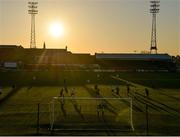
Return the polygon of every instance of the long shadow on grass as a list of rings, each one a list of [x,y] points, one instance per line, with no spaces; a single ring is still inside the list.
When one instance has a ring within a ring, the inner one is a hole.
[[[166,96],[172,99],[174,99],[178,101],[180,101],[180,98],[179,98],[165,94],[165,92],[164,94],[161,88],[160,90],[162,91],[156,92],[162,95]]]
[[[84,116],[81,112],[81,106],[78,107],[78,104],[76,100],[71,100],[71,104],[72,103],[75,110],[81,117],[84,121],[85,120]],[[66,93],[68,93],[68,90],[66,86],[65,89]]]
[[[98,96],[104,100],[101,100],[106,103],[107,107],[105,108],[110,112],[116,115],[118,114],[115,109],[113,105],[112,105],[106,100],[102,98],[104,97],[101,95]],[[92,97],[97,98],[96,95],[95,90],[92,89],[86,86],[84,86],[84,87]]]
[[[139,94],[141,93],[136,93],[136,95],[139,95],[137,96],[142,97],[140,98],[146,102],[148,102],[148,103],[153,105],[154,106],[158,107],[165,111],[171,113],[165,109],[164,108],[159,106],[160,105],[164,106],[165,108],[169,109],[178,113],[180,113],[180,111],[177,110],[173,108],[166,105],[165,104],[153,99],[149,98],[146,97],[146,96]],[[151,103],[150,100],[154,102],[154,103]],[[153,104],[155,103],[156,103],[159,105]]]
[[[78,104],[77,101],[73,100],[71,101],[74,107],[74,108],[79,115],[80,115],[83,120],[85,120],[84,116],[81,112],[81,110],[80,105],[78,108]]]
[[[21,89],[21,87],[17,87],[10,90],[12,91],[8,92],[10,93],[8,94],[3,98],[0,100],[0,105],[2,105],[11,97],[19,90]]]
[[[61,110],[63,114],[64,118],[65,117],[67,116],[66,111],[64,108],[64,104],[61,103]]]
[[[180,112],[175,109],[168,106],[163,103],[160,102],[156,100],[154,100],[150,98],[147,99],[147,97],[146,100],[142,98],[140,99],[139,100],[136,96],[135,98],[136,100],[142,103],[142,101],[141,100],[145,100],[143,102],[143,104],[147,104],[147,102],[152,105],[150,106],[155,109],[156,106],[156,108],[160,108],[160,109],[165,111],[169,113],[171,113],[164,108],[159,106],[160,105],[164,106],[165,107],[178,113],[180,113]],[[116,79],[117,80],[126,82],[128,85],[128,81],[123,79],[112,76],[112,79]],[[144,98],[146,97],[142,95],[138,93],[135,93],[141,97],[144,97]],[[155,105],[154,103],[149,102],[150,100],[153,101],[159,105]],[[132,82],[129,82],[133,84],[132,85],[136,84]]]
[[[140,108],[134,103],[132,105],[134,106],[132,107],[134,111],[135,110],[137,112],[142,112],[144,111]],[[126,100],[122,100],[124,103],[130,107],[130,103]],[[113,96],[117,97],[120,98],[118,97],[122,98],[122,96],[114,94],[113,95]]]

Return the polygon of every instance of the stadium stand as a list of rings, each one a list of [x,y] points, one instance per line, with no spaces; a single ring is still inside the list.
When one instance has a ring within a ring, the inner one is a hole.
[[[36,48],[36,49],[23,48],[22,46],[10,45],[0,45],[0,60],[1,68],[4,67],[3,63],[4,64],[8,62],[15,62],[18,64],[18,68],[29,69],[47,69],[45,70],[54,69],[62,70],[67,69],[100,69],[98,68],[105,69],[112,69],[118,71],[152,71],[156,70],[161,71],[174,71],[176,67],[176,66],[171,57],[167,54],[124,54],[116,53],[118,54],[112,53],[95,53],[95,55],[86,54],[82,53],[73,53],[67,50],[67,48],[63,49],[46,49],[44,48],[40,49]]]
[[[97,53],[95,54],[96,58],[96,63],[99,64],[102,68],[107,69],[113,68],[118,70],[137,71],[151,71],[156,70],[161,71],[166,70],[170,71],[174,71],[175,67],[175,65],[172,60],[171,56],[170,56],[167,54],[118,54],[120,53],[114,54],[101,53]]]

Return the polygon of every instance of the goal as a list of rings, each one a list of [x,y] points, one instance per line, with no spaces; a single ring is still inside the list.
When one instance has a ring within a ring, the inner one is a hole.
[[[50,118],[50,130],[52,131],[63,130],[106,130],[107,128],[111,130],[116,130],[120,131],[123,130],[134,131],[133,121],[132,110],[132,99],[130,98],[101,98],[73,97],[53,97],[53,98],[49,104]]]

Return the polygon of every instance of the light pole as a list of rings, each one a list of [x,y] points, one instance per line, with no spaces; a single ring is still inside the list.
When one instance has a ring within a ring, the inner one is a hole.
[[[150,53],[152,53],[153,49],[157,55],[157,46],[156,31],[156,14],[159,13],[159,9],[160,3],[159,5],[160,1],[158,0],[153,0],[149,2],[152,4],[150,5],[151,9],[150,8],[150,13],[152,13],[152,27],[151,38],[151,42]]]
[[[37,6],[38,2],[28,2],[28,6],[29,8],[28,13],[31,14],[31,35],[30,44],[30,48],[36,48],[36,44],[35,33],[35,15],[38,14]]]

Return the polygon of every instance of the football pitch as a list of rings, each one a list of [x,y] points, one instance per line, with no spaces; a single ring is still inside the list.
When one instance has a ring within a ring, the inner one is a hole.
[[[12,89],[12,87],[7,85],[3,86],[1,95],[0,96],[0,135],[180,135],[180,90],[179,86],[180,80],[180,74],[174,74],[164,73],[160,74],[148,73],[117,73],[103,74],[95,73],[95,75],[86,75],[82,78],[81,76],[77,77],[76,75],[72,78],[74,81],[69,85],[68,75],[66,73],[66,85],[62,84],[58,85],[48,85],[42,84],[38,85],[33,83],[29,84],[19,85]],[[98,106],[102,101],[105,106],[99,109]],[[98,97],[95,86],[97,84],[99,91]],[[149,90],[149,96],[146,95],[145,89]],[[59,98],[63,89],[63,99]],[[117,94],[117,87],[119,88],[119,92]],[[131,105],[131,99],[132,101],[132,108]],[[131,107],[132,109],[132,116],[131,113]],[[78,84],[76,85],[76,80]]]

